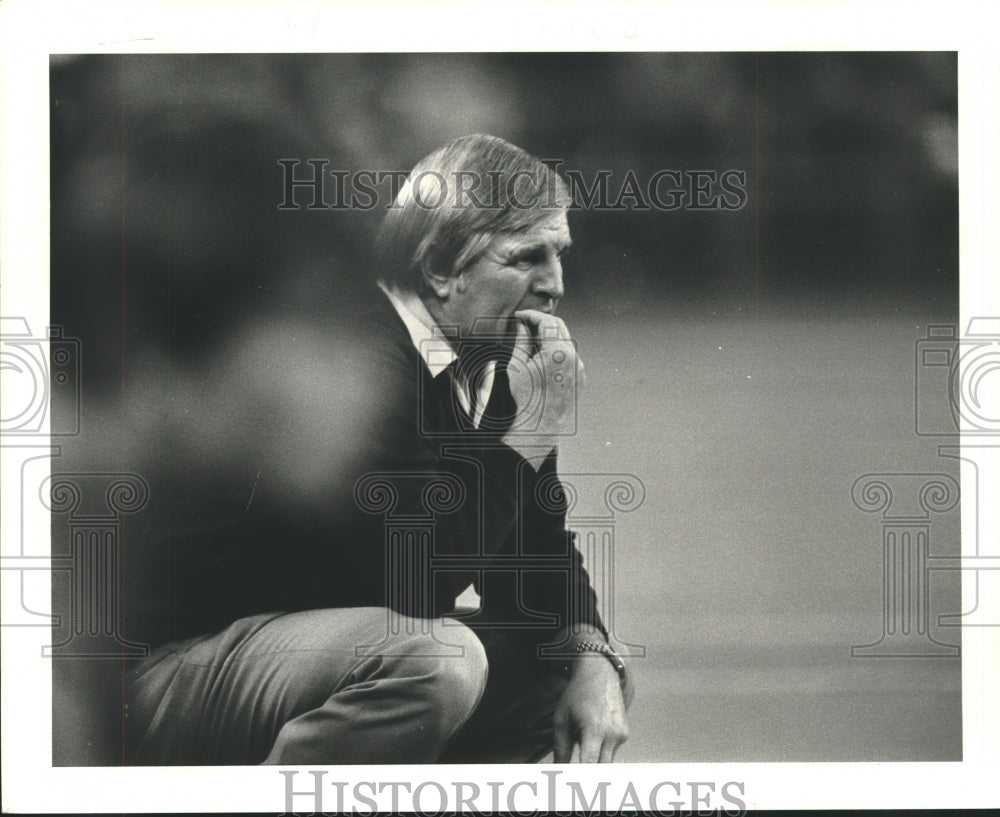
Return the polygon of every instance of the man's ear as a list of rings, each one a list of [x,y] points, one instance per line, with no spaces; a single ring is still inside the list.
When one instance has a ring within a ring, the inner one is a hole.
[[[423,281],[430,291],[443,301],[449,299],[455,284],[455,279],[450,273],[450,269],[444,264],[437,247],[432,245],[424,254],[420,264],[420,268]]]

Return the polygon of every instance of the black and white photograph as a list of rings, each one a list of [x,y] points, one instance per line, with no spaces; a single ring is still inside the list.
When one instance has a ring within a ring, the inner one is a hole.
[[[568,42],[554,49],[557,13],[526,22],[523,42],[461,43],[422,19],[417,37],[344,39],[334,6],[264,14],[287,39],[159,43],[137,20],[89,46],[67,35],[34,48],[30,104],[35,151],[26,169],[11,149],[29,141],[4,110],[3,486],[4,723],[5,789],[17,763],[53,780],[104,780],[87,810],[429,811],[566,810],[743,813],[763,807],[980,805],[996,746],[995,649],[1000,617],[994,502],[1000,314],[988,264],[996,249],[985,179],[996,166],[995,103],[962,90],[996,63],[925,36],[913,45],[738,47],[668,47],[628,13],[567,25]],[[13,811],[56,810],[68,800],[20,787]],[[965,801],[920,793],[921,767],[967,792]],[[20,213],[45,213],[30,233]],[[22,198],[10,179],[35,182]]]

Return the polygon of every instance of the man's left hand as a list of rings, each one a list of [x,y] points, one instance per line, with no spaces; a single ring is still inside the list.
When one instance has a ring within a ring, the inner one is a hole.
[[[625,698],[631,699],[631,687],[622,690],[619,674],[603,655],[582,653],[574,658],[570,681],[557,706],[554,716],[554,762],[571,762],[575,746],[579,745],[578,762],[613,762],[616,751],[628,738]]]

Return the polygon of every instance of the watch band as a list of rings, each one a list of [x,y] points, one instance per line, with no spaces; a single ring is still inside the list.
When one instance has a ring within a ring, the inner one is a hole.
[[[624,662],[614,649],[604,642],[585,640],[576,643],[575,648],[576,652],[593,652],[598,653],[606,657],[615,669],[619,676],[621,686],[624,688],[626,683],[626,670]]]

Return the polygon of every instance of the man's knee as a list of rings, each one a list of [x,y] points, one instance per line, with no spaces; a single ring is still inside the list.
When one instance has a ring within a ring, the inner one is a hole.
[[[396,658],[396,672],[409,678],[427,706],[439,714],[442,725],[446,730],[457,729],[474,711],[485,689],[488,672],[488,663],[486,653],[481,642],[472,630],[459,622],[448,621],[446,626],[439,626],[421,636],[407,639],[405,647]]]
[[[436,671],[438,692],[445,706],[461,710],[466,713],[464,720],[474,711],[485,689],[489,670],[487,656],[482,643],[471,629],[457,622],[447,628],[447,641],[451,644],[461,647],[461,655],[443,657],[439,660]]]

